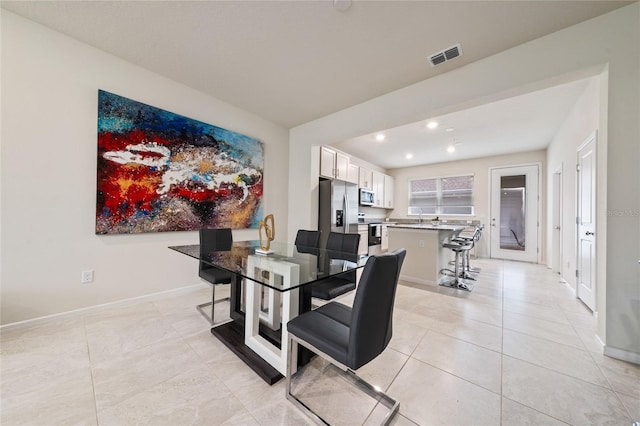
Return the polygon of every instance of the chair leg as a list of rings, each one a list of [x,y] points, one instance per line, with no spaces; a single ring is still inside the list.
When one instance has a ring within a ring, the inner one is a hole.
[[[445,275],[440,278],[437,283],[439,286],[443,286],[450,287],[467,291],[471,291],[473,289],[474,285],[467,282],[461,277],[461,270],[460,272],[461,262],[462,262],[460,257],[465,255],[459,251],[455,251],[455,266],[454,275],[452,276]]]
[[[297,345],[293,345],[294,342],[305,347],[324,359],[330,362],[334,368],[341,370],[344,377],[361,390],[389,409],[388,413],[383,420],[382,425],[389,425],[394,416],[399,410],[400,402],[391,397],[358,376],[350,369],[306,342],[299,339],[291,334],[289,334],[289,351],[287,357],[286,398],[319,425],[328,425],[329,423],[322,418],[303,402],[291,393],[291,379],[295,372],[295,362],[293,360],[292,352]],[[305,367],[300,368],[300,371],[304,371]]]
[[[476,267],[472,267],[470,264],[470,250],[467,254],[467,271],[471,273],[479,273],[481,272],[481,268]],[[474,246],[475,248],[475,243]]]
[[[476,277],[471,274],[469,270],[469,255],[470,249],[466,249],[462,255],[462,269],[459,276],[464,279],[468,279],[474,281],[476,281]]]
[[[444,268],[439,271],[440,275],[445,275],[450,277],[454,277],[458,275],[456,271],[458,266],[457,266],[459,262],[459,254],[458,252],[454,252],[454,260],[451,261],[447,264],[454,266],[454,270],[452,270],[448,268]]]
[[[211,301],[203,304],[197,305],[196,308],[205,319],[207,319],[212,327],[228,322],[230,319],[227,321],[222,321],[218,323],[215,323],[214,315],[215,313],[215,304],[220,303],[227,301],[231,301],[229,297],[227,297],[217,300],[215,298],[215,285],[212,285],[212,297]],[[211,305],[210,315],[203,309]]]

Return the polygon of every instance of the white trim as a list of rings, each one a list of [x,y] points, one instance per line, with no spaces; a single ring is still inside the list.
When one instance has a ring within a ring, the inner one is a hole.
[[[636,364],[640,364],[640,353],[633,352],[625,350],[604,345],[604,355],[621,360],[629,362]]]
[[[564,229],[563,220],[564,216],[563,211],[563,198],[564,194],[563,190],[564,170],[564,162],[560,162],[559,166],[554,172],[551,177],[552,181],[551,183],[547,182],[547,189],[551,186],[553,196],[549,197],[548,190],[545,198],[551,201],[551,209],[547,206],[547,211],[551,210],[551,217],[547,224],[546,228],[551,230],[551,242],[546,241],[546,246],[552,248],[546,252],[547,262],[553,271],[554,258],[558,258],[558,274],[562,277],[564,269],[563,265],[564,259],[562,255],[563,237]],[[560,228],[558,246],[559,253],[555,253],[553,241],[555,232],[554,223],[556,208],[559,210],[558,225]],[[559,188],[555,188],[555,176],[559,175]],[[555,190],[558,189],[558,195],[556,198]],[[554,205],[556,200],[558,201],[558,206]],[[552,259],[549,252],[552,252],[553,257]]]
[[[595,337],[597,341],[600,345],[604,352],[604,349],[606,346],[604,342],[596,332]]]
[[[201,283],[145,295],[102,304],[44,316],[3,325],[0,325],[0,335],[9,332],[26,329],[36,326],[42,325],[59,320],[76,317],[85,314],[98,312],[110,308],[127,306],[144,301],[151,301],[188,293],[207,287],[205,283]]]

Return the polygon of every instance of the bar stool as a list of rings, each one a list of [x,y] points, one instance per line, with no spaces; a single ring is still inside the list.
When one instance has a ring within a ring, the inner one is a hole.
[[[464,252],[462,258],[462,269],[459,275],[462,278],[473,280],[475,281],[476,277],[471,273],[479,273],[481,268],[472,268],[470,265],[470,249]],[[463,244],[470,244],[472,249],[475,247],[475,243],[479,240],[481,233],[482,226],[476,226],[473,234],[465,236],[459,235],[452,239],[452,242]]]
[[[471,248],[475,248],[476,244],[480,239],[482,235],[482,230],[484,229],[484,225],[477,225],[471,235],[459,235],[452,239],[452,241],[472,244]],[[465,258],[464,260],[466,264],[463,270],[463,275],[469,275],[465,278],[469,278],[475,280],[475,277],[468,274],[472,273],[477,274],[482,270],[479,268],[475,268],[471,266],[471,249],[465,253]]]
[[[455,255],[454,266],[454,270],[443,268],[440,272],[443,276],[438,281],[438,285],[445,286],[470,291],[473,289],[474,285],[465,281],[465,280],[461,275],[460,266],[464,266],[462,258],[463,259],[466,254],[473,246],[471,243],[467,243],[451,241],[443,243],[443,248],[448,248],[453,251]]]

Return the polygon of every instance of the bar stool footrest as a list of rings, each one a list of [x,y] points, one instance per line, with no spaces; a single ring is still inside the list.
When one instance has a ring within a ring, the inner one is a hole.
[[[452,277],[444,276],[439,279],[437,283],[440,286],[442,286],[454,288],[471,292],[476,284],[469,283],[459,278],[457,279]]]

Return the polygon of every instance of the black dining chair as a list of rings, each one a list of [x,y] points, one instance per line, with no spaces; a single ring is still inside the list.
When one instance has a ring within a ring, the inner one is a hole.
[[[305,312],[287,323],[289,343],[286,384],[286,397],[317,422],[330,423],[314,412],[291,392],[293,376],[296,372],[295,358],[292,354],[294,350],[294,342],[305,347],[344,371],[349,379],[361,389],[390,409],[383,424],[388,424],[399,408],[399,402],[358,377],[353,371],[362,367],[374,359],[384,351],[392,337],[393,328],[392,323],[395,295],[400,272],[406,253],[406,249],[399,249],[394,252],[372,256],[367,261],[354,299],[353,308],[337,302],[331,302],[314,310]]]
[[[301,229],[297,231],[296,239],[294,243],[298,252],[303,253],[317,254],[320,241],[320,231],[304,230]]]
[[[325,279],[312,284],[312,297],[326,301],[331,300],[355,289],[357,280],[356,269],[343,274]],[[358,250],[360,234],[341,233],[331,232],[328,237],[326,248],[329,260],[334,259],[340,259],[355,262],[358,260]]]
[[[212,286],[212,296],[211,301],[203,304],[197,305],[197,310],[209,321],[212,326],[215,325],[214,318],[215,308],[215,304],[231,300],[229,297],[216,300],[215,295],[215,289],[217,285],[230,284],[234,275],[230,272],[210,265],[201,261],[199,264],[199,276]],[[200,229],[199,235],[200,247],[200,256],[206,255],[216,251],[229,251],[233,243],[232,232],[230,228],[220,228],[218,229]],[[211,307],[210,316],[204,309],[209,306]]]

